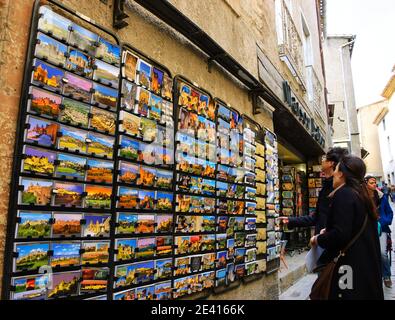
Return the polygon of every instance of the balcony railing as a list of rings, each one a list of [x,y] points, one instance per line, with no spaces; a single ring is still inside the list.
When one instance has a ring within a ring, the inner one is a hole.
[[[279,1],[278,6],[279,13],[281,17],[282,30],[277,31],[282,33],[279,36],[279,51],[280,57],[285,63],[304,90],[306,90],[304,67],[303,48],[303,44],[291,15],[284,1],[285,0],[276,0]]]

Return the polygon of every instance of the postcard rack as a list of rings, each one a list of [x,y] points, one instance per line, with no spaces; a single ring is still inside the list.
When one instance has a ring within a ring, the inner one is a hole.
[[[178,299],[192,294],[201,297],[235,287],[245,280],[262,275],[264,271],[264,254],[258,243],[257,227],[268,222],[264,211],[276,212],[278,204],[277,150],[274,134],[268,133],[253,121],[183,76],[173,77],[167,68],[128,44],[121,43],[117,36],[85,16],[55,1],[35,0],[20,106],[10,199],[2,298],[17,300],[67,299],[116,300]],[[256,177],[264,174],[270,161],[274,195],[269,203],[264,178],[260,182]],[[265,154],[270,141],[271,157]]]
[[[116,140],[117,105],[120,62],[120,42],[116,36],[90,19],[54,1],[35,1],[21,99],[13,172],[14,176],[11,188],[3,290],[3,299],[52,299],[64,297],[82,299],[96,298],[101,299],[107,295],[106,288],[110,278],[110,232],[113,209],[113,188],[115,156],[113,151]]]
[[[269,235],[271,231],[274,231],[274,240],[271,246],[267,245],[266,263],[266,273],[271,273],[277,270],[280,266],[279,259],[281,248],[281,234],[279,220],[278,220],[280,209],[280,196],[279,188],[280,184],[278,174],[278,163],[277,140],[276,134],[266,129],[265,131],[266,165],[266,186],[267,190],[266,207],[266,219],[267,221],[266,234]],[[266,240],[269,242],[270,238]]]

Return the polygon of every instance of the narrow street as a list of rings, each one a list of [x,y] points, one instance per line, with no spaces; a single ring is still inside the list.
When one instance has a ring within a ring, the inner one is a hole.
[[[280,295],[279,300],[308,300],[311,287],[316,279],[316,274],[307,274],[298,281],[284,292]],[[385,300],[395,300],[395,253],[393,249],[392,255],[391,271],[393,284],[392,288],[386,288],[383,283],[384,292],[384,296]],[[393,248],[394,250],[395,238],[395,220],[394,218],[391,230],[393,231],[392,236]],[[393,210],[395,212],[395,203],[390,203]]]

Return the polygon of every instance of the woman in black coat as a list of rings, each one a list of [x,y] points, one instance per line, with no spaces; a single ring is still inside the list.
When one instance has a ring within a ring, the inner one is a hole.
[[[311,238],[311,244],[320,246],[325,249],[319,260],[319,264],[326,264],[339,255],[340,251],[344,249],[352,239],[362,228],[366,215],[368,216],[366,227],[361,235],[345,254],[338,259],[331,285],[330,299],[351,300],[371,300],[384,299],[381,276],[381,259],[377,220],[378,214],[374,204],[368,193],[364,178],[366,171],[366,166],[362,160],[354,156],[345,156],[336,167],[333,184],[335,190],[329,195],[332,199],[326,227],[320,234]],[[344,265],[343,272],[338,269]],[[338,282],[345,279],[343,284]]]

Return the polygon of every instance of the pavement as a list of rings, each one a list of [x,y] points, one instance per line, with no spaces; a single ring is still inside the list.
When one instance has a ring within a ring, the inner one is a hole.
[[[293,284],[280,294],[279,300],[309,300],[309,296],[311,288],[317,276],[314,274],[306,274]],[[395,240],[395,220],[394,218],[391,230],[392,230],[392,238],[393,246],[391,270],[392,276],[392,280],[393,284],[392,288],[386,288],[383,283],[384,296],[385,300],[395,300]],[[304,258],[305,254],[301,254],[295,260],[293,256],[291,259],[287,258],[287,262],[289,266],[295,264],[300,264],[300,259]],[[279,277],[281,282],[281,273],[283,272],[283,276],[284,278],[287,271],[281,271]],[[391,203],[391,206],[395,215],[395,204]]]

